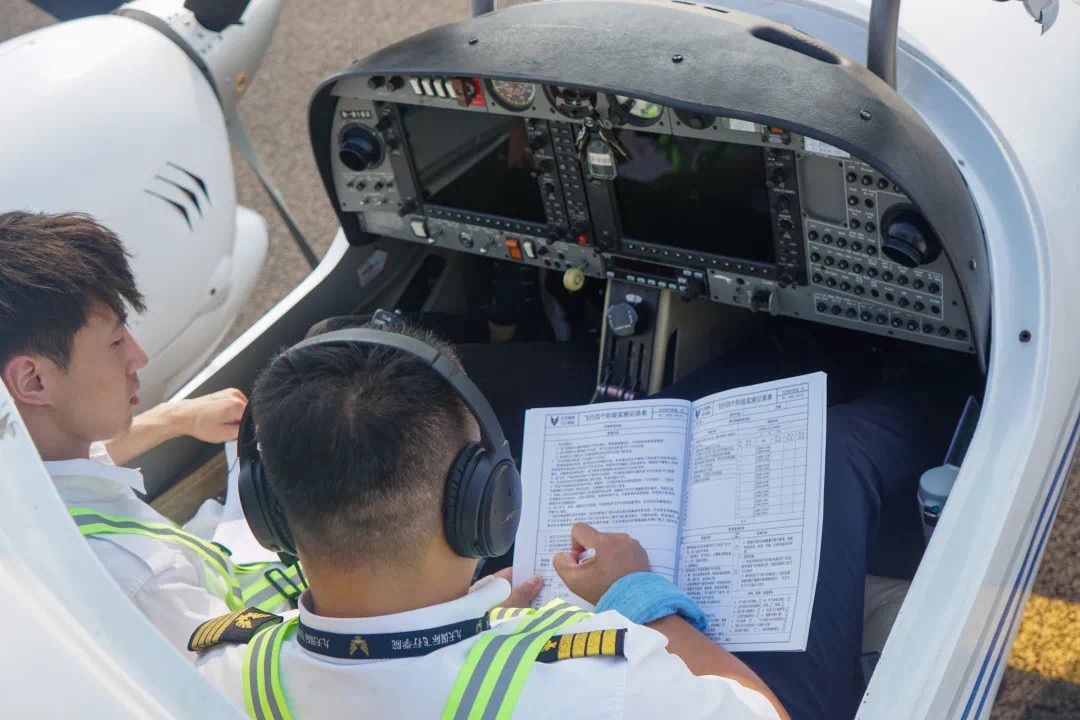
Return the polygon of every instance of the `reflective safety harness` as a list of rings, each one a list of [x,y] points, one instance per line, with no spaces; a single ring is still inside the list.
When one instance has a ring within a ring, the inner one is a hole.
[[[299,566],[283,567],[276,563],[256,563],[232,565],[229,559],[230,552],[221,545],[204,540],[173,525],[107,515],[88,508],[68,508],[81,534],[85,537],[109,535],[139,535],[177,544],[195,553],[223,580],[226,590],[224,599],[229,609],[234,611],[247,607],[255,607],[266,612],[279,608],[284,600],[291,602],[301,594],[305,586]]]
[[[242,598],[244,607],[254,607],[267,612],[272,612],[281,605],[283,599],[293,604],[308,586],[298,563],[290,566],[283,566],[277,563],[249,563],[233,565],[242,586]]]
[[[557,599],[540,609],[509,634],[486,634],[471,649],[451,691],[450,697],[443,711],[442,720],[504,720],[511,717],[525,683],[538,655],[553,634],[592,615]]]
[[[505,720],[511,717],[526,681],[539,655],[553,635],[591,615],[560,600],[555,600],[539,609],[497,608],[489,612],[488,618],[493,621],[525,616],[530,616],[509,634],[483,633],[471,649],[455,682],[441,716],[442,720]],[[274,625],[258,632],[248,644],[243,663],[243,685],[248,715],[255,720],[293,720],[284,697],[280,676],[280,652],[285,639],[294,635],[299,620],[295,618],[288,622]],[[575,657],[584,655],[575,651]]]

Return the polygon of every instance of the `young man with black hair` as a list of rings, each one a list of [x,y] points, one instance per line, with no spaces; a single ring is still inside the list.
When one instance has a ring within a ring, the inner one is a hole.
[[[126,326],[127,310],[143,311],[145,302],[137,287],[124,246],[115,234],[84,214],[0,213],[0,374],[60,494],[100,560],[132,602],[188,658],[194,657],[185,647],[192,628],[204,620],[227,611],[230,593],[227,557],[215,546],[184,533],[135,494],[144,491],[142,473],[121,465],[174,436],[189,435],[205,442],[218,443],[234,439],[247,401],[239,390],[230,389],[195,399],[164,403],[134,418],[139,388],[138,371],[147,364],[147,356]],[[161,537],[185,537],[203,552]],[[116,529],[131,530],[132,525],[154,532],[121,535]]]
[[[547,608],[501,620],[506,613],[489,613],[507,598],[511,586],[501,578],[487,578],[470,587],[478,561],[455,553],[444,526],[444,498],[448,474],[461,449],[482,439],[478,423],[448,382],[416,357],[389,346],[333,343],[286,350],[261,375],[252,396],[252,418],[269,487],[280,504],[310,585],[301,597],[296,622],[278,626],[270,616],[258,614],[212,621],[193,635],[193,644],[206,647],[196,666],[232,700],[258,718],[353,716],[388,718],[467,717],[471,708],[484,717],[709,718],[788,718],[773,694],[748,668],[697,630],[705,617],[690,600],[651,572],[646,551],[627,535],[601,533],[581,523],[572,532],[574,551],[556,555],[553,564],[572,591],[597,605],[596,615],[582,617],[570,608]],[[386,325],[384,331],[411,334],[453,358],[452,350],[428,335]],[[521,640],[521,631],[545,627],[554,635]],[[224,621],[233,639],[251,644],[220,644]],[[578,564],[584,546],[596,549],[596,556]]]
[[[895,343],[866,344],[843,330],[779,319],[764,332],[750,337],[653,396],[695,400],[715,392],[820,371],[828,378],[822,542],[818,578],[807,648],[802,652],[753,652],[738,655],[773,690],[792,717],[819,720],[854,717],[867,680],[862,641],[866,579],[873,562],[881,576],[904,577],[914,572],[912,554],[901,549],[921,545],[921,530],[913,506],[919,475],[941,462],[967,397],[977,391],[976,373],[969,361],[945,350]],[[458,348],[465,369],[489,398],[516,455],[520,445],[526,408],[584,404],[592,390],[593,371],[582,369],[563,343],[558,349],[530,343],[517,347],[518,355],[509,355],[506,346],[467,344]],[[364,316],[343,316],[326,319],[310,329],[308,336],[364,325]],[[903,513],[882,514],[891,504],[904,508]],[[493,560],[488,567],[509,563],[509,557]],[[584,387],[573,384],[584,377]]]

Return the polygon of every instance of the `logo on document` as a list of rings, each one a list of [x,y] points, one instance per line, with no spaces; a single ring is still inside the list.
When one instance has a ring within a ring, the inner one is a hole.
[[[559,420],[559,416],[550,416],[549,419],[552,426],[556,426],[558,424]]]

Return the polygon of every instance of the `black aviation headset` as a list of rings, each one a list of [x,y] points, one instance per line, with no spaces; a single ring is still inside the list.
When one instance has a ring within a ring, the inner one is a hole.
[[[436,372],[454,391],[475,417],[482,434],[482,442],[467,445],[457,456],[446,478],[443,513],[446,538],[456,554],[470,558],[497,557],[507,552],[513,543],[520,519],[521,481],[499,422],[484,396],[454,360],[421,340],[394,332],[365,328],[339,330],[303,340],[274,361],[286,361],[298,351],[309,346],[354,344],[392,348],[415,358]],[[254,536],[263,547],[295,560],[295,544],[281,508],[271,489],[261,462],[249,404],[239,425],[238,452],[240,467],[238,487],[242,508]]]

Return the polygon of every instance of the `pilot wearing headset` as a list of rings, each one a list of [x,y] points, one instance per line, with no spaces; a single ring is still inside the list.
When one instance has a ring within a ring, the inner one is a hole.
[[[366,328],[333,332],[305,340],[276,357],[259,378],[240,428],[241,501],[255,537],[268,549],[299,558],[310,586],[287,618],[253,609],[240,610],[203,625],[192,635],[189,647],[201,653],[196,663],[205,676],[252,717],[273,719],[341,716],[477,718],[533,717],[616,718],[789,718],[774,695],[752,671],[701,633],[702,610],[667,581],[649,572],[648,554],[628,535],[600,533],[582,523],[572,529],[573,551],[555,555],[552,563],[571,591],[597,605],[595,615],[558,602],[536,610],[508,611],[498,607],[511,592],[506,580],[492,576],[470,586],[479,559],[503,555],[514,541],[520,512],[520,479],[495,414],[448,348],[427,335],[404,329]],[[578,558],[585,546],[597,550],[592,559]]]

